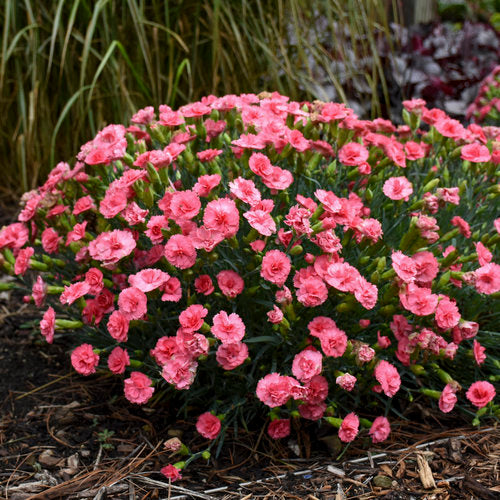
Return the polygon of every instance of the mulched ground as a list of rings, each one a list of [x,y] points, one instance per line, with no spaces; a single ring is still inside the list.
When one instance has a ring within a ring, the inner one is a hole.
[[[0,303],[0,497],[13,500],[32,499],[207,499],[360,499],[495,499],[500,498],[500,429],[493,427],[477,429],[469,426],[457,417],[450,418],[427,411],[416,403],[406,411],[407,420],[394,423],[390,441],[374,449],[366,442],[354,443],[346,449],[341,447],[335,435],[313,423],[294,430],[294,439],[288,442],[276,442],[267,437],[264,428],[228,437],[218,458],[193,462],[183,474],[183,479],[170,485],[158,471],[164,465],[178,460],[163,448],[164,440],[179,434],[192,451],[203,450],[207,442],[194,432],[193,423],[176,419],[175,413],[167,408],[148,409],[128,404],[123,398],[121,382],[117,378],[104,375],[81,377],[71,370],[64,340],[60,339],[50,346],[43,342],[39,334],[21,326],[37,319],[36,312],[17,298],[4,295]]]

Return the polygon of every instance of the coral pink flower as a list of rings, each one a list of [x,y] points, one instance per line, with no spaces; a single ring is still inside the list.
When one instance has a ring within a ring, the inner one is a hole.
[[[182,295],[182,291],[181,284],[179,279],[175,277],[170,277],[164,284],[161,289],[163,293],[160,300],[165,301],[177,302],[181,299]]]
[[[370,429],[369,434],[372,439],[372,443],[377,443],[385,441],[389,435],[391,431],[390,425],[388,419],[383,416],[379,416],[374,420]]]
[[[180,234],[176,234],[171,236],[165,246],[165,256],[169,263],[180,269],[187,269],[193,266],[196,261],[196,250],[190,238]]]
[[[205,412],[198,417],[196,424],[196,428],[199,433],[204,437],[212,440],[216,438],[220,432],[221,428],[221,422],[219,418],[209,412]]]
[[[124,389],[125,397],[131,402],[137,404],[145,404],[151,397],[155,389],[151,386],[152,382],[151,379],[141,372],[134,371],[130,374],[130,378],[124,380]]]
[[[386,196],[392,200],[403,200],[408,201],[410,196],[413,192],[412,183],[405,178],[407,177],[391,177],[384,182],[383,188],[383,192]]]
[[[174,355],[164,363],[162,373],[162,377],[169,383],[175,386],[176,389],[181,390],[189,389],[194,380],[198,363],[189,356],[180,353]]]
[[[29,232],[27,227],[22,223],[14,223],[5,227],[0,230],[0,249],[6,247],[15,249],[20,248],[28,241],[29,236]]]
[[[322,350],[326,356],[335,357],[335,358],[340,357],[343,355],[347,347],[347,343],[348,339],[344,331],[341,330],[336,327],[325,330],[320,334],[318,335],[320,340]]]
[[[271,175],[273,167],[268,157],[261,153],[252,153],[249,159],[249,166],[252,171],[257,175],[262,176],[267,176]]]
[[[377,343],[380,348],[384,349],[388,348],[391,344],[391,340],[386,336],[382,336],[380,333],[380,331],[377,331]]]
[[[225,311],[221,311],[213,317],[213,325],[211,328],[212,334],[223,343],[234,343],[242,340],[245,334],[245,326],[240,316],[235,313],[231,313],[229,316]]]
[[[193,191],[200,197],[207,197],[213,189],[219,185],[222,177],[218,174],[214,174],[212,175],[203,175],[199,177],[197,181],[193,187]]]
[[[32,290],[32,295],[36,306],[41,307],[45,299],[46,295],[47,286],[40,275],[37,279],[33,285]]]
[[[457,306],[455,302],[451,300],[447,297],[443,297],[438,303],[435,313],[435,319],[437,324],[441,329],[446,330],[454,327],[458,325],[461,316]]]
[[[480,266],[483,266],[491,262],[491,261],[493,257],[492,253],[480,242],[477,242],[476,244],[475,242],[476,252],[478,256],[478,259]]]
[[[321,402],[316,404],[308,403],[303,404],[298,407],[299,412],[301,417],[309,420],[316,421],[323,417],[326,410],[326,404],[323,402]]]
[[[194,192],[189,190],[179,191],[172,194],[170,205],[171,217],[175,220],[180,220],[184,219],[189,220],[195,217],[199,212],[201,208],[201,203],[198,195]]]
[[[137,320],[142,318],[147,312],[147,297],[144,292],[134,287],[130,287],[121,291],[118,298],[119,311],[129,320]]]
[[[223,150],[217,149],[209,149],[198,152],[197,154],[196,154],[199,160],[204,163],[209,162],[213,160],[222,153],[223,153]]]
[[[401,383],[401,379],[399,374],[396,368],[391,364],[384,360],[381,360],[377,365],[374,373],[376,378],[381,385],[384,392],[388,397],[393,397],[399,390]]]
[[[417,160],[424,157],[425,155],[425,151],[421,144],[417,143],[413,141],[410,141],[406,142],[404,147],[406,155],[407,160]]]
[[[474,357],[476,361],[477,364],[480,365],[486,360],[486,355],[485,353],[486,349],[475,339],[474,338],[473,345],[473,349]]]
[[[40,328],[41,334],[45,337],[46,341],[50,344],[53,342],[55,326],[55,310],[50,306],[44,314],[42,319],[40,322]]]
[[[128,279],[130,285],[140,290],[145,293],[156,289],[161,287],[170,277],[168,274],[158,269],[148,268],[141,271],[133,275],[130,275]]]
[[[270,236],[276,232],[276,224],[274,220],[269,213],[262,210],[251,210],[242,214],[248,221],[251,227],[258,231],[262,236]]]
[[[65,245],[69,246],[72,242],[82,240],[85,236],[85,230],[88,222],[84,221],[83,223],[79,223],[74,225],[72,231],[68,232]]]
[[[399,278],[406,283],[410,283],[414,281],[417,271],[416,265],[412,258],[405,255],[400,251],[392,252],[392,266]]]
[[[248,348],[245,343],[239,342],[233,342],[231,343],[224,343],[219,346],[216,353],[216,358],[217,362],[221,365],[223,369],[228,370],[232,370],[243,363],[248,356]]]
[[[227,198],[212,200],[206,206],[203,217],[203,222],[207,229],[211,229],[221,232],[225,238],[230,238],[238,232],[239,226],[239,213],[234,201]]]
[[[336,383],[343,389],[349,392],[353,390],[354,387],[357,380],[357,378],[349,373],[344,373],[346,374],[341,375],[336,378]]]
[[[343,292],[351,292],[355,291],[360,274],[356,268],[345,262],[332,262],[327,268],[323,278],[327,284]]]
[[[363,163],[368,159],[369,153],[367,149],[363,145],[356,142],[350,142],[341,147],[338,153],[339,161],[344,164],[350,166],[358,166]]]
[[[296,293],[297,299],[300,303],[306,307],[315,307],[324,303],[328,297],[328,291],[326,286],[320,278],[310,277],[302,281]]]
[[[486,381],[477,381],[472,384],[468,390],[466,394],[467,399],[474,405],[479,408],[486,406],[495,397],[496,393],[494,386],[490,383]]]
[[[430,288],[430,284],[438,274],[439,266],[437,259],[430,251],[423,251],[416,253],[411,257],[416,267],[415,281],[417,285]]]
[[[89,375],[95,373],[97,366],[99,362],[99,356],[93,352],[93,346],[85,343],[74,349],[71,355],[71,359],[72,365],[77,372],[83,375]]]
[[[64,287],[64,291],[60,296],[60,301],[62,304],[66,304],[70,305],[78,299],[88,293],[90,289],[90,285],[85,281],[83,282],[78,282]]]
[[[136,248],[136,243],[132,234],[129,231],[116,230],[100,234],[97,238],[89,243],[89,250],[90,256],[96,260],[101,261],[106,265],[116,263],[121,259],[129,255]]]
[[[317,337],[319,338],[325,333],[329,330],[337,330],[337,326],[333,319],[326,317],[322,316],[318,316],[308,323],[308,328],[311,336]]]
[[[445,387],[441,393],[438,404],[440,409],[443,413],[448,413],[452,411],[457,401],[457,397],[455,393],[456,389],[455,385],[448,383]]]
[[[244,288],[244,281],[239,274],[234,271],[230,270],[224,270],[219,272],[216,277],[218,285],[224,295],[230,298],[234,298],[238,295],[241,294]]]
[[[108,367],[112,373],[117,374],[124,374],[126,367],[130,365],[130,361],[129,356],[126,350],[119,347],[115,347],[110,354],[107,361]]]
[[[413,284],[409,284],[405,293],[401,293],[400,296],[401,303],[403,307],[418,316],[426,316],[434,313],[438,304],[438,296],[432,293],[430,289],[426,288],[421,288]]]
[[[88,293],[95,295],[99,294],[102,290],[104,286],[103,281],[103,272],[96,268],[92,267],[85,273],[85,282],[89,285],[89,289]]]
[[[107,325],[107,329],[112,338],[113,338],[119,342],[127,342],[128,338],[129,323],[130,321],[122,312],[118,311],[113,311],[109,317]]]
[[[283,376],[277,373],[271,373],[260,379],[257,385],[256,392],[257,396],[263,403],[272,408],[284,405],[291,397],[291,391],[292,387],[291,382],[291,377]]]
[[[199,330],[202,326],[204,322],[204,319],[208,313],[208,310],[199,304],[193,304],[179,314],[179,321],[184,331],[193,332]]]
[[[42,246],[45,252],[50,253],[48,254],[56,253],[58,249],[59,244],[62,239],[54,229],[48,226],[42,233],[41,238]]]
[[[341,441],[346,442],[350,442],[354,440],[358,433],[359,429],[359,420],[358,416],[354,413],[349,413],[343,420],[338,432],[338,435]]]
[[[459,140],[464,138],[466,134],[466,131],[462,124],[457,120],[444,117],[435,122],[434,125],[436,129],[439,133],[445,137],[451,138],[455,140]]]
[[[357,286],[354,291],[354,295],[356,299],[364,308],[369,310],[373,308],[376,304],[378,296],[378,291],[377,287],[360,276],[357,281]]]
[[[105,197],[101,201],[99,207],[99,212],[107,219],[113,218],[126,208],[127,204],[127,199],[126,192],[122,189],[116,186],[110,185],[106,192]]]
[[[224,240],[224,235],[220,231],[208,229],[204,226],[202,226],[195,229],[190,235],[191,240],[193,244],[196,249],[202,249],[207,252],[211,252],[220,242]]]
[[[284,438],[290,435],[290,419],[278,419],[271,421],[268,427],[267,431],[269,436],[273,439],[277,439]]]
[[[314,404],[318,404],[322,402],[327,398],[329,389],[328,382],[326,378],[320,375],[315,375],[309,380],[305,386],[306,392],[306,399],[308,403]]]
[[[268,321],[274,324],[279,324],[283,320],[284,316],[282,311],[275,305],[274,305],[272,310],[267,312]]]
[[[144,234],[149,237],[154,244],[162,243],[164,238],[162,230],[169,228],[167,218],[161,215],[157,215],[150,218],[147,224],[147,229]]]
[[[500,265],[493,263],[489,263],[484,265],[475,271],[474,272],[474,277],[475,279],[474,284],[477,290],[481,293],[489,295],[500,291]]]
[[[303,383],[309,382],[315,375],[320,375],[322,368],[322,356],[320,352],[314,349],[306,349],[295,355],[292,365],[292,373],[297,379]]]
[[[261,199],[261,195],[260,191],[256,188],[254,182],[251,180],[244,179],[243,177],[238,177],[233,181],[229,183],[230,191],[233,195],[242,201],[252,206],[256,205]]]
[[[261,276],[268,281],[275,284],[279,287],[282,287],[286,281],[291,269],[291,262],[289,257],[284,253],[278,250],[270,250],[264,255],[261,266]]]
[[[17,255],[14,268],[15,275],[23,275],[29,267],[30,263],[30,259],[34,253],[34,249],[31,247],[20,249]]]
[[[469,161],[475,163],[486,162],[490,161],[491,157],[491,153],[487,147],[476,142],[475,143],[469,144],[462,147],[461,152],[461,159]]]
[[[460,233],[466,238],[470,238],[471,234],[470,225],[464,219],[459,216],[454,216],[451,220],[451,224],[459,229]]]
[[[375,354],[375,352],[373,348],[372,348],[367,344],[361,344],[357,350],[356,352],[357,358],[357,360],[361,363],[365,363],[370,362],[373,358]]]
[[[273,166],[270,174],[261,178],[263,182],[269,189],[278,191],[287,189],[293,182],[293,176],[291,172],[285,169],[279,167]]]
[[[170,359],[176,354],[178,354],[180,350],[176,337],[171,337],[163,336],[158,339],[154,349],[150,350],[150,354],[161,367]]]
[[[94,201],[91,196],[85,196],[81,198],[80,198],[75,202],[73,210],[73,215],[77,215],[88,210],[92,210],[96,208]]]
[[[130,202],[127,206],[123,211],[121,215],[122,215],[129,225],[135,225],[140,224],[145,222],[146,218],[150,211],[146,209],[142,209],[136,202]]]
[[[214,292],[214,286],[212,280],[209,275],[201,275],[196,278],[194,284],[196,292],[207,296]]]
[[[169,464],[168,465],[160,469],[160,472],[168,479],[172,482],[176,481],[177,480],[182,479],[182,475],[180,472],[181,469],[176,468],[173,464]]]

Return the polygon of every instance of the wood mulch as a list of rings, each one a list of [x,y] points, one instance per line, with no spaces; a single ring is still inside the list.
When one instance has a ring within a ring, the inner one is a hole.
[[[171,484],[159,473],[160,467],[180,459],[169,454],[162,445],[167,438],[180,435],[193,451],[202,450],[207,443],[194,432],[193,423],[174,418],[176,413],[132,406],[123,399],[121,381],[102,373],[85,379],[71,370],[64,340],[60,339],[50,346],[42,341],[40,335],[20,326],[37,318],[37,312],[4,293],[0,298],[0,498],[13,500],[36,499],[237,499],[298,499],[302,500],[385,499],[500,499],[500,430],[493,421],[488,428],[473,428],[457,417],[453,419],[425,411],[417,405],[406,415],[409,419],[396,422],[389,442],[370,448],[367,442],[356,442],[346,448],[340,447],[337,438],[312,422],[294,430],[294,438],[287,442],[272,441],[262,429],[228,435],[218,458],[193,462],[183,474],[183,479]]]

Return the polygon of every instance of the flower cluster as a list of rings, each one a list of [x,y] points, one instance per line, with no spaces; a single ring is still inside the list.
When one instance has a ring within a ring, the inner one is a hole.
[[[467,119],[471,119],[476,123],[493,126],[499,126],[500,122],[500,64],[493,69],[493,70],[480,84],[478,93],[474,101],[467,109]]]
[[[500,149],[500,131],[473,124],[467,127],[419,99],[403,102],[405,125],[397,127],[387,120],[360,121],[350,109],[339,103],[298,103],[276,93],[212,96],[174,110],[165,105],[136,112],[129,127],[110,124],[79,150],[74,166],[59,162],[40,189],[25,194],[18,220],[0,231],[4,270],[17,276],[29,299],[44,310],[39,330],[50,344],[62,332],[70,332],[79,344],[70,355],[74,369],[85,376],[103,369],[123,377],[125,397],[133,404],[144,404],[161,391],[174,390],[204,406],[195,426],[203,437],[213,440],[249,402],[248,393],[255,393],[254,403],[270,409],[269,435],[279,439],[291,433],[290,418],[323,419],[337,427],[340,440],[349,442],[365,431],[375,444],[386,439],[391,431],[385,404],[418,392],[436,398],[443,413],[467,399],[482,412],[499,410],[494,404],[495,388],[486,378],[498,365],[487,332],[498,332],[500,216],[498,212]],[[351,405],[361,399],[372,404],[375,414]],[[170,466],[162,472],[174,481],[178,476],[178,467]],[[464,392],[459,383],[474,383]]]

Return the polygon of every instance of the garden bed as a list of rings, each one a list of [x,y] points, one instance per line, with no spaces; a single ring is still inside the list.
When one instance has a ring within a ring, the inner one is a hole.
[[[38,333],[19,326],[36,318],[38,312],[27,305],[20,306],[19,298],[3,298],[0,304],[0,375],[2,382],[0,390],[1,409],[0,438],[0,496],[14,500],[31,498],[116,499],[143,498],[277,498],[316,499],[371,498],[404,499],[416,498],[441,499],[471,497],[485,500],[496,498],[500,489],[500,430],[492,427],[473,428],[457,415],[450,417],[422,408],[417,401],[408,407],[405,420],[394,421],[390,440],[381,446],[368,448],[362,442],[351,444],[340,459],[336,460],[342,451],[316,424],[301,424],[294,442],[277,442],[257,430],[228,435],[219,457],[193,463],[183,474],[183,479],[171,485],[170,493],[165,479],[158,471],[169,459],[169,454],[163,447],[164,440],[181,431],[186,443],[194,450],[203,445],[192,423],[179,420],[165,408],[157,411],[128,404],[120,394],[120,381],[107,375],[96,375],[84,378],[72,372],[63,341],[51,346],[38,341]]]

